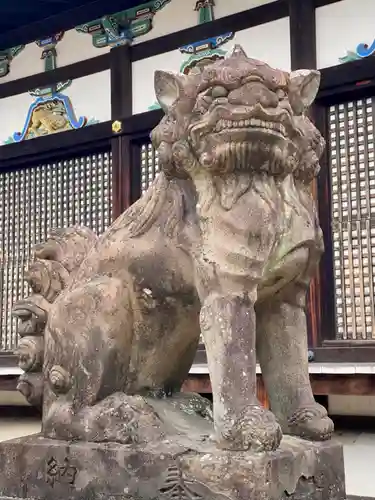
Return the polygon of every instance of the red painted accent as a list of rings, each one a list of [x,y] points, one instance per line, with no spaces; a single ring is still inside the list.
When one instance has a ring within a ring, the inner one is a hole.
[[[357,82],[356,83],[355,85],[357,86],[364,85],[368,84],[372,82],[372,80],[366,80]]]

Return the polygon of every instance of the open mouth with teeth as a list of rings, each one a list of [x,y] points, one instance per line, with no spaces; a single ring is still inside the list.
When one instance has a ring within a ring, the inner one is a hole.
[[[245,130],[262,132],[274,135],[284,139],[287,137],[287,133],[286,128],[283,124],[277,122],[267,121],[255,118],[249,118],[251,119],[237,120],[230,120],[220,119],[216,124],[214,131],[218,133],[225,131],[237,130],[241,131]]]

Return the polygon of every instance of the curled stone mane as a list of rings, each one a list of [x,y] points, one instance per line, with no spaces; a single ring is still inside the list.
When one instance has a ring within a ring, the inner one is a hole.
[[[168,237],[172,239],[176,238],[178,233],[179,227],[183,220],[185,209],[184,195],[183,190],[177,182],[168,180],[163,172],[161,172],[150,187],[143,196],[119,217],[112,226],[110,230],[114,232],[119,229],[128,228],[130,238],[135,238],[147,233],[153,226],[158,225],[163,228],[163,233]]]

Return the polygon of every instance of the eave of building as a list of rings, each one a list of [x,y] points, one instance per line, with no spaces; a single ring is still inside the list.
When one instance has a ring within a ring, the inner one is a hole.
[[[111,0],[107,1],[99,0],[16,0],[0,0],[0,51],[18,45],[23,45],[53,34],[71,29],[78,25],[101,17],[105,15],[134,7],[145,2],[145,0]]]

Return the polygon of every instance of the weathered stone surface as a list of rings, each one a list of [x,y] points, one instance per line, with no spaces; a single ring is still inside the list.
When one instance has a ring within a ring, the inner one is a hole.
[[[9,497],[18,499],[47,500],[168,500],[278,500],[288,498],[292,500],[345,500],[343,456],[341,446],[332,442],[319,444],[285,436],[278,451],[259,454],[252,453],[220,451],[211,442],[197,444],[192,438],[190,447],[177,445],[164,440],[141,447],[134,445],[125,446],[114,443],[70,443],[46,439],[41,436],[33,436],[0,443],[0,499]]]
[[[149,436],[146,422],[163,432],[162,426],[148,404],[137,407],[141,394],[176,394],[189,373],[201,332],[205,341],[214,402],[214,428],[217,447],[229,450],[271,451],[278,448],[283,432],[314,440],[328,440],[334,429],[325,409],[314,401],[308,374],[305,295],[323,250],[323,238],[309,184],[319,172],[319,161],[325,141],[306,113],[317,93],[321,76],[316,70],[282,71],[249,57],[237,45],[231,55],[191,75],[175,75],[161,71],[155,73],[155,94],[166,115],[152,133],[152,141],[158,152],[161,172],[144,196],[119,217],[99,239],[87,229],[74,228],[57,231],[35,250],[36,259],[28,274],[35,295],[16,305],[14,313],[21,319],[21,334],[27,336],[20,349],[20,364],[28,371],[19,387],[32,402],[43,403],[43,436],[64,440],[146,442]],[[272,412],[262,407],[256,397],[256,354],[259,358]],[[143,432],[122,423],[135,421],[138,414]],[[43,341],[33,342],[31,337],[42,337]]]

